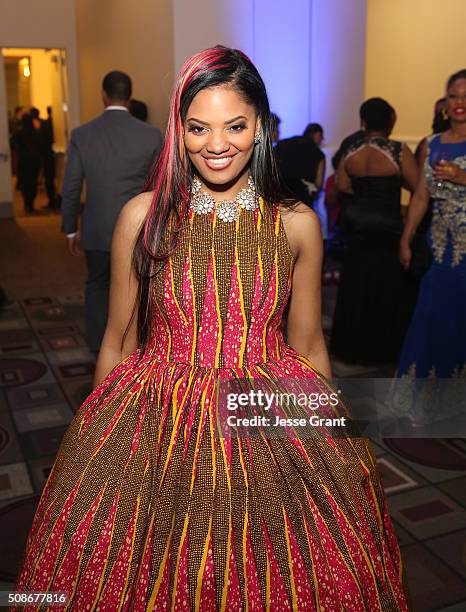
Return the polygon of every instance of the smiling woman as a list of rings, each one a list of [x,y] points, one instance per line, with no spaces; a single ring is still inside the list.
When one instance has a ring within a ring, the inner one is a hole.
[[[231,382],[282,385],[294,379],[310,393],[330,396],[330,368],[321,327],[320,294],[322,243],[318,221],[308,206],[281,202],[272,148],[270,112],[265,87],[256,69],[242,52],[217,46],[190,58],[181,70],[173,96],[165,146],[152,175],[153,190],[128,202],[119,218],[112,247],[111,311],[96,371],[95,390],[78,411],[67,433],[37,509],[17,590],[71,592],[68,609],[100,609],[204,611],[279,610],[407,610],[400,555],[372,449],[366,439],[302,436],[289,427],[273,439],[259,426],[258,434],[222,435],[226,412],[219,391]],[[283,339],[282,321],[289,301],[288,344]],[[347,410],[339,402],[331,407],[332,416],[345,416]]]
[[[254,138],[259,132],[259,123],[254,107],[239,97],[235,90],[227,85],[201,91],[191,104],[184,128],[185,130],[184,141],[189,158],[198,172],[206,182],[215,185],[217,192],[219,184],[224,186],[223,197],[231,201],[239,190],[247,185],[248,165],[255,146]],[[225,121],[224,116],[230,117]]]

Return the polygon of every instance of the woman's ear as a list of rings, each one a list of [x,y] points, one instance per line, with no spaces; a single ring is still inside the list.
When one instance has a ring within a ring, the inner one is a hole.
[[[254,139],[254,143],[257,144],[261,142],[262,136],[262,132],[261,123],[259,118],[257,118],[256,122]]]

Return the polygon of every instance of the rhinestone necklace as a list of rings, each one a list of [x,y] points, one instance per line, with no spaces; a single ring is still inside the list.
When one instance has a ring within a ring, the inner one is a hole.
[[[210,213],[215,209],[218,218],[225,222],[232,222],[237,220],[241,209],[250,210],[255,210],[258,206],[258,197],[255,190],[254,181],[250,175],[248,179],[248,187],[240,190],[237,195],[234,201],[226,200],[217,203],[212,195],[202,190],[202,183],[197,176],[193,179],[191,191],[192,195],[190,205],[193,211],[198,214],[206,214]]]

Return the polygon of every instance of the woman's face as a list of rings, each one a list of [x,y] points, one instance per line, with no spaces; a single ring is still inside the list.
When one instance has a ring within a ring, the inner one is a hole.
[[[218,86],[200,91],[194,98],[188,110],[184,124],[184,141],[188,155],[198,173],[205,182],[214,185],[227,185],[244,175],[244,170],[248,167],[254,148],[254,139],[257,122],[257,116],[255,108],[244,101],[235,90],[228,86]]]
[[[449,117],[456,122],[466,122],[466,79],[458,79],[448,88],[446,100],[446,106]]]
[[[323,139],[323,132],[315,132],[312,134],[312,138],[314,142],[319,148],[322,143]]]

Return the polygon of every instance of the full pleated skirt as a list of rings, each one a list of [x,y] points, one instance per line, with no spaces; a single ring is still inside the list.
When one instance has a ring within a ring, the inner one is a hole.
[[[145,355],[139,362],[134,354],[121,363],[87,399],[68,428],[41,498],[29,536],[23,565],[15,590],[69,593],[67,610],[138,611],[277,611],[407,611],[401,558],[370,444],[363,438],[223,437],[216,435],[216,395],[221,377],[317,377],[307,359],[291,353],[280,360],[234,371],[195,367],[189,364],[155,362]],[[38,605],[29,605],[26,610],[40,609]]]

